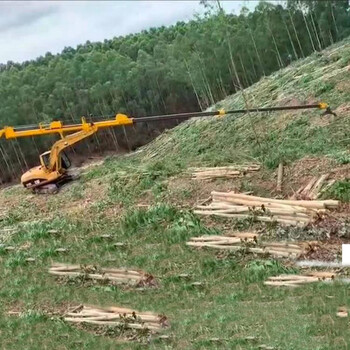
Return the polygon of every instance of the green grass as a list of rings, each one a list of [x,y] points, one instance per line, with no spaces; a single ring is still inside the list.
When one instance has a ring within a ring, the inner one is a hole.
[[[336,318],[337,307],[349,304],[349,287],[337,284],[316,284],[295,289],[276,289],[262,285],[267,276],[284,273],[298,273],[297,269],[272,259],[258,259],[243,252],[219,253],[205,249],[199,250],[185,246],[190,237],[258,228],[265,232],[268,239],[322,238],[328,236],[325,231],[280,228],[274,225],[258,225],[252,220],[239,221],[200,219],[192,213],[189,202],[195,197],[195,187],[170,186],[187,167],[199,165],[216,165],[257,161],[262,163],[264,175],[268,180],[279,162],[291,163],[308,155],[328,157],[343,165],[348,163],[350,117],[344,112],[336,118],[320,117],[318,111],[300,113],[252,115],[236,119],[232,116],[220,119],[210,118],[198,121],[189,121],[162,135],[134,156],[107,159],[104,165],[93,169],[55,196],[34,196],[21,188],[8,189],[0,193],[0,207],[4,209],[0,224],[0,287],[0,335],[1,349],[141,349],[237,349],[257,350],[262,344],[285,350],[332,350],[347,349],[350,338],[348,319]],[[324,100],[335,106],[350,102],[350,91],[338,88],[338,84],[350,80],[349,71],[344,70],[350,59],[349,39],[330,50],[297,62],[246,90],[252,105],[284,104],[285,99],[295,98],[299,101]],[[120,329],[111,329],[99,336],[90,331],[65,323],[60,316],[68,306],[82,303],[104,306],[116,305],[166,314],[172,327],[164,332],[171,337],[167,340],[139,337],[134,342],[122,343],[115,337],[120,335]],[[159,281],[159,287],[141,290],[117,286],[86,284],[78,280],[61,283],[47,273],[51,262],[61,262],[102,266],[140,268],[154,275]],[[349,202],[349,180],[335,182],[324,196]],[[236,94],[217,104],[216,108],[243,108],[242,94]],[[268,193],[268,189],[247,179],[242,180],[241,190]],[[20,315],[8,315],[9,310],[20,311]],[[14,232],[4,235],[6,228],[14,228]],[[100,235],[112,235],[110,240],[103,239]],[[231,188],[232,180],[222,183]],[[67,252],[57,252],[57,248],[66,248]],[[5,250],[9,245],[16,248],[11,251]],[[122,241],[123,246],[113,246]],[[150,207],[138,207],[140,203]]]
[[[339,200],[343,202],[350,202],[350,178],[343,181],[337,181],[330,189],[329,188],[325,194],[325,196],[329,198],[333,198]]]
[[[268,276],[283,273],[296,273],[295,269],[286,268],[279,262],[272,260],[253,260],[248,256],[233,255],[217,256],[208,250],[198,251],[185,246],[185,242],[192,236],[218,233],[217,229],[209,229],[187,210],[180,210],[165,204],[159,204],[148,209],[127,212],[120,221],[97,221],[83,222],[59,218],[53,221],[42,221],[34,224],[18,225],[19,231],[7,244],[19,248],[25,244],[31,243],[28,249],[1,253],[2,266],[1,275],[2,287],[0,292],[2,313],[19,305],[23,313],[19,316],[2,316],[0,323],[1,327],[2,349],[24,348],[31,349],[44,348],[79,348],[81,340],[85,349],[93,349],[100,345],[103,349],[114,348],[116,339],[106,337],[100,337],[66,324],[56,315],[51,316],[48,312],[69,304],[123,305],[141,310],[151,310],[166,314],[172,326],[167,332],[172,338],[166,341],[151,341],[150,348],[223,348],[239,346],[245,349],[257,349],[258,344],[265,344],[284,349],[339,349],[337,338],[349,339],[350,333],[346,320],[334,317],[337,307],[347,303],[349,296],[348,288],[335,285],[316,285],[294,290],[272,289],[261,284]],[[141,268],[155,275],[160,280],[160,288],[139,291],[122,287],[92,286],[70,283],[58,283],[53,276],[48,275],[47,269],[51,261],[93,264],[101,266],[127,266]],[[119,344],[120,349],[141,348],[140,344]],[[102,234],[113,234],[113,240],[105,241],[97,237]],[[69,247],[68,253],[54,253],[56,247]],[[125,242],[126,246],[117,248],[113,246],[113,242]],[[25,262],[26,257],[34,257],[36,262]],[[182,273],[190,274],[188,279],[179,278]],[[203,286],[192,286],[192,282],[202,282]],[[211,338],[220,338],[222,343],[217,343]],[[53,228],[59,232],[50,233]]]

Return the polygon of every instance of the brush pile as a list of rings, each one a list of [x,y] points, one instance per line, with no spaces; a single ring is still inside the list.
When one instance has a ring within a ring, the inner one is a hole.
[[[336,274],[333,272],[318,271],[320,272],[311,272],[307,274],[301,275],[281,275],[267,278],[269,279],[263,283],[266,285],[273,286],[278,286],[297,287],[303,284],[307,284],[322,281],[334,281]]]
[[[242,233],[240,234],[235,234],[231,236],[226,236],[208,235],[197,237],[192,237],[189,242],[185,243],[189,246],[200,248],[206,247],[219,250],[242,251],[249,253],[261,254],[265,255],[267,254],[279,258],[287,257],[293,259],[295,259],[302,255],[304,255],[309,251],[314,249],[318,242],[295,242],[291,243],[283,242],[258,242],[258,235],[254,233]]]
[[[122,326],[123,328],[136,329],[146,329],[155,332],[161,331],[161,329],[169,326],[167,319],[164,315],[160,315],[150,312],[140,312],[125,308],[119,307],[110,307],[104,308],[82,305],[70,312],[67,312],[64,316],[64,321],[75,323],[90,324],[100,326]]]
[[[208,205],[200,205],[196,207],[195,213],[200,215],[217,216],[240,219],[253,218],[258,221],[267,222],[277,222],[287,226],[291,225],[303,227],[322,217],[326,213],[327,209],[334,209],[338,207],[339,202],[334,200],[316,201],[294,200],[282,200],[269,198],[259,197],[231,192],[220,192],[212,191],[212,202]]]
[[[118,284],[128,284],[136,287],[151,286],[157,286],[157,282],[153,276],[140,270],[133,270],[113,268],[98,268],[92,265],[73,265],[61,264],[55,263],[49,270],[50,274],[62,277],[79,278],[83,278],[88,280],[99,281],[105,284],[107,283],[115,285]]]
[[[292,199],[315,200],[318,198],[326,191],[335,183],[335,180],[326,181],[328,178],[330,174],[325,174],[317,178],[318,177],[313,177],[307,185],[305,186],[300,187],[296,193],[290,198]]]
[[[245,164],[243,165],[235,165],[220,167],[211,167],[191,168],[192,175],[192,179],[197,180],[208,180],[218,178],[234,178],[241,177],[250,172],[254,172],[260,170],[260,165],[256,164]]]

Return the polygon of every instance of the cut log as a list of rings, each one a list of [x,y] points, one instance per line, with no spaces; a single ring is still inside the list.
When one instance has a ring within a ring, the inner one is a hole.
[[[303,227],[311,223],[314,218],[319,218],[321,214],[326,212],[327,208],[338,206],[338,201],[329,200],[325,201],[286,200],[281,200],[259,197],[231,192],[227,193],[212,191],[213,202],[208,205],[199,205],[194,212],[196,214],[210,216],[219,216],[240,219],[253,218],[258,221],[269,222],[277,222],[286,225],[294,225]],[[319,185],[323,181],[318,181]]]
[[[160,330],[162,326],[158,326],[152,325],[148,323],[140,324],[136,323],[132,323],[113,321],[97,321],[86,318],[78,319],[80,318],[72,318],[68,317],[63,319],[66,321],[76,323],[87,323],[97,325],[103,325],[116,326],[123,325],[127,328],[141,329]]]
[[[318,272],[320,271],[315,271],[307,274],[301,275],[287,275],[273,276],[269,277],[267,281],[264,282],[265,285],[276,286],[298,286],[304,284],[317,282],[322,281],[329,282],[333,280],[336,274],[330,272],[324,271]]]
[[[249,172],[260,170],[260,166],[256,165],[233,165],[235,166],[217,167],[212,167],[194,168],[190,169],[192,172],[192,179],[199,180],[205,180],[217,178],[233,178],[244,175],[244,173]]]
[[[277,217],[255,216],[254,215],[254,219],[265,222],[278,222],[282,224],[292,225],[304,227],[307,223],[307,221],[291,219],[292,220],[288,220],[289,217],[285,218]],[[253,216],[244,214],[236,214],[218,213],[210,211],[194,211],[195,214],[197,214],[209,216],[217,216],[231,218],[240,219],[244,219],[253,218]]]
[[[280,163],[278,168],[277,181],[277,186],[276,190],[279,192],[283,191],[282,190],[283,173],[283,163]]]
[[[216,241],[225,242],[236,243],[240,243],[241,241],[241,239],[237,237],[221,236],[214,236],[216,235],[211,236],[207,235],[209,236],[193,237],[192,236],[191,241],[206,242]]]
[[[317,177],[313,177],[300,193],[301,197],[307,198],[309,197],[309,193],[313,187],[317,180]]]
[[[261,169],[260,165],[256,164],[244,164],[242,165],[235,165],[216,167],[204,167],[190,168],[189,170],[194,172],[198,172],[216,170],[228,170],[226,169],[233,170],[244,170],[257,171]]]
[[[217,192],[213,191],[211,195],[216,196],[229,198],[240,199],[248,201],[263,202],[280,204],[285,205],[300,206],[306,208],[324,209],[324,208],[337,206],[340,202],[331,200],[321,201],[316,201],[294,200],[281,200],[254,196],[241,194],[232,193],[227,193]]]
[[[102,268],[98,269],[94,266],[55,264],[48,270],[50,274],[58,276],[77,277],[81,276],[91,280],[104,281],[109,281],[114,282],[120,284],[127,284],[140,285],[138,284],[156,285],[155,279],[150,275],[140,270],[140,271],[124,269],[106,268]]]
[[[317,198],[322,187],[325,181],[329,176],[331,174],[324,174],[319,178],[310,192],[309,197],[309,198],[313,200]]]
[[[214,202],[208,206],[197,206],[196,209],[211,210],[219,212],[224,212],[231,213],[229,212],[245,213],[243,212],[249,213],[253,211],[252,207],[241,205],[230,205],[230,204]],[[308,212],[303,210],[301,213],[298,209],[294,209],[291,207],[273,207],[269,208],[264,208],[264,210],[260,208],[256,208],[255,210],[260,211],[264,211],[268,215],[273,215],[278,214],[276,215],[298,216],[305,217],[309,218],[312,212]]]
[[[85,323],[97,325],[107,325],[111,326],[122,325],[128,328],[141,329],[147,329],[157,331],[164,327],[168,326],[167,320],[165,316],[159,315],[149,312],[140,312],[130,309],[117,307],[97,308],[90,306],[81,305],[79,308],[76,308],[72,311],[66,313],[64,317],[64,321],[75,323]]]
[[[193,237],[186,244],[193,247],[202,248],[206,247],[214,249],[235,251],[242,250],[249,252],[261,254],[269,254],[278,257],[283,257],[296,258],[307,252],[312,242],[296,242],[292,243],[286,242],[258,242],[251,237],[250,242],[255,242],[255,245],[244,245],[244,241],[230,241],[229,238],[237,238],[239,237],[220,236],[216,235],[211,236],[205,235],[207,236]],[[290,279],[290,275],[284,275],[277,278],[279,280],[284,279],[282,278]],[[310,277],[317,277],[315,276],[307,276]],[[211,240],[210,237],[214,237]]]
[[[311,209],[308,209],[300,205],[295,205],[297,204],[291,205],[292,204],[270,201],[259,201],[250,199],[234,198],[236,197],[224,196],[214,195],[213,197],[213,201],[219,202],[223,202],[232,203],[239,205],[245,205],[251,207],[260,208],[263,206],[266,208],[282,208],[291,209],[297,210],[301,212],[309,212],[307,211]],[[315,208],[310,208],[313,209]]]

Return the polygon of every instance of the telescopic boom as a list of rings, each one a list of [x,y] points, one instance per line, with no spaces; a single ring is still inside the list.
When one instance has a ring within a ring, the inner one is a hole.
[[[331,110],[328,104],[322,102],[317,104],[313,104],[292,106],[254,108],[248,109],[239,109],[225,111],[223,108],[217,111],[195,112],[162,115],[131,118],[123,114],[111,115],[106,117],[111,119],[88,122],[83,117],[81,123],[64,125],[62,121],[54,121],[49,124],[45,124],[11,127],[5,127],[0,130],[0,138],[4,137],[8,139],[24,137],[38,136],[57,133],[61,135],[62,139],[65,133],[77,132],[82,130],[86,130],[93,126],[97,130],[104,128],[126,125],[131,125],[143,122],[153,122],[177,119],[181,119],[196,118],[212,116],[223,116],[231,114],[239,114],[261,112],[269,112],[289,110],[317,109],[324,110],[324,114],[331,114],[336,115]]]

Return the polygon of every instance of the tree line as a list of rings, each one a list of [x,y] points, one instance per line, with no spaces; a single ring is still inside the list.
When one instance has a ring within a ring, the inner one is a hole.
[[[313,0],[289,0],[284,4],[261,2],[253,11],[243,8],[240,14],[225,13],[219,2],[201,1],[206,10],[203,16],[195,16],[190,22],[179,22],[172,26],[155,28],[101,42],[87,42],[74,48],[66,47],[59,55],[48,53],[33,60],[20,63],[9,62],[0,65],[0,125],[24,125],[50,121],[57,119],[69,122],[78,121],[81,116],[102,116],[117,112],[123,112],[134,117],[157,114],[202,110],[240,89],[251,85],[262,77],[314,52],[320,50],[350,35],[350,8],[348,0],[317,1]],[[37,162],[38,153],[46,149],[52,140],[0,141],[0,181],[13,176],[20,170]],[[107,131],[93,145],[111,145],[110,138],[117,142],[115,132]]]

